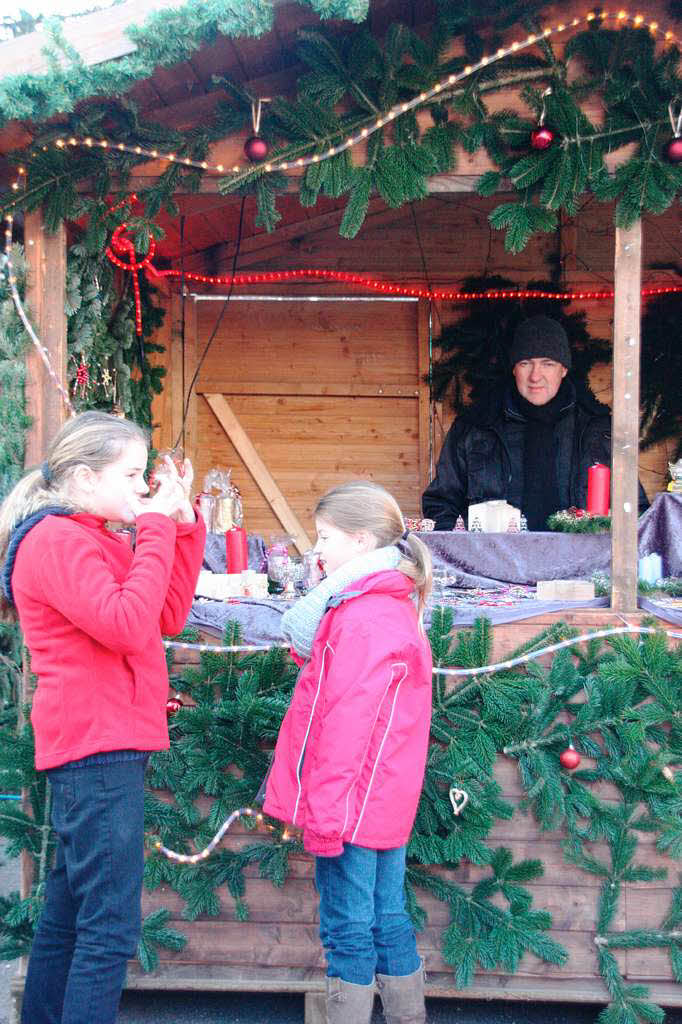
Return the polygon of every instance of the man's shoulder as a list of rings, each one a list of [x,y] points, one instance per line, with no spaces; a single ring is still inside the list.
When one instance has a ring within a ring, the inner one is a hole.
[[[598,400],[588,385],[576,383],[576,408],[579,414],[587,421],[602,420],[606,423],[610,423],[611,417],[611,409],[605,404]]]

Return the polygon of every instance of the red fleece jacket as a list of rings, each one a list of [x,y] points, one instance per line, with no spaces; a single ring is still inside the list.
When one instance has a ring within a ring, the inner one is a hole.
[[[102,518],[91,515],[48,516],[35,526],[20,544],[12,577],[12,587],[24,637],[31,655],[31,669],[39,677],[31,714],[35,735],[36,769],[48,769],[91,754],[120,749],[155,751],[169,746],[165,707],[168,691],[168,676],[161,637],[181,632],[189,612],[204,551],[205,529],[201,516],[192,524],[177,523],[159,513],[145,513],[138,518],[135,552],[124,535],[111,532]]]

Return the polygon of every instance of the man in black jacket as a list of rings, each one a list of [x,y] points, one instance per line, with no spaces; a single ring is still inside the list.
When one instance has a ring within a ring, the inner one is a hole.
[[[561,324],[547,316],[534,316],[518,325],[510,351],[513,379],[492,391],[485,402],[461,412],[445,438],[435,477],[423,494],[423,515],[435,520],[437,530],[452,530],[459,514],[466,520],[468,505],[492,499],[505,499],[524,513],[530,530],[545,530],[548,515],[571,506],[586,508],[588,468],[595,463],[611,464],[611,411],[570,378],[571,352],[567,336]],[[649,505],[640,484],[639,513]]]

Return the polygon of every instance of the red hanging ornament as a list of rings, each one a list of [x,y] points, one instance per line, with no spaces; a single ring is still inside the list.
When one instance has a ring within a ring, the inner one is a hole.
[[[260,125],[262,110],[262,103],[270,101],[266,98],[260,98],[251,104],[253,135],[246,140],[244,147],[244,152],[247,159],[251,162],[256,163],[262,161],[267,157],[269,148],[267,143],[260,135]]]
[[[537,151],[543,151],[549,148],[555,140],[555,134],[550,128],[545,125],[545,120],[546,114],[545,103],[546,97],[552,94],[552,88],[548,87],[542,94],[542,108],[538,125],[530,134],[530,142],[531,148]]]
[[[531,148],[537,151],[542,151],[548,149],[553,143],[555,136],[553,131],[546,126],[540,126],[531,132],[530,139]]]
[[[264,139],[257,135],[248,138],[244,146],[244,151],[245,155],[249,161],[254,163],[263,161],[267,157],[268,151],[268,146]]]
[[[581,756],[575,749],[571,743],[569,747],[562,752],[559,759],[562,766],[567,769],[572,770],[578,767],[581,761]]]
[[[682,136],[671,139],[665,148],[665,154],[668,161],[673,164],[677,164],[682,163]]]
[[[81,361],[77,369],[76,378],[73,389],[74,393],[78,390],[80,393],[81,398],[84,398],[89,387],[90,381],[89,369],[81,356]]]
[[[173,697],[169,697],[166,703],[166,709],[167,717],[171,717],[177,713],[184,705],[178,694]]]

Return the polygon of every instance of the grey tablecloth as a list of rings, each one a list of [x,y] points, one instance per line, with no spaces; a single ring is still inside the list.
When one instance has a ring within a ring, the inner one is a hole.
[[[490,534],[459,532],[435,532],[421,535],[431,550],[435,569],[456,578],[457,586],[495,589],[505,584],[535,584],[538,579],[588,578],[594,571],[610,571],[610,535],[585,535],[546,533]],[[253,644],[281,642],[279,623],[288,602],[272,597],[264,601],[242,600],[233,602],[195,601],[187,623],[220,638],[228,619],[241,623],[244,642]],[[655,552],[661,554],[665,576],[682,576],[682,495],[665,492],[657,496],[639,523],[639,556]],[[453,602],[455,625],[467,625],[483,614],[496,624],[577,607],[607,607],[606,597],[586,602],[542,602],[526,599],[513,606],[493,607]],[[215,572],[225,572],[225,541],[222,535],[208,534],[204,565]],[[651,598],[640,598],[640,607],[672,623],[682,625],[682,613],[676,609],[657,605]],[[262,537],[249,535],[249,567],[262,572],[265,567],[265,553]]]

